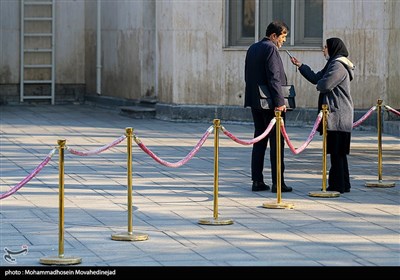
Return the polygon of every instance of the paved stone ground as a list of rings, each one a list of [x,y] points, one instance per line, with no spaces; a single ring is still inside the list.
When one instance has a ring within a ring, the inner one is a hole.
[[[149,234],[146,241],[118,241],[110,239],[113,233],[128,231],[127,190],[127,164],[126,141],[97,155],[80,157],[65,151],[64,243],[64,257],[82,258],[82,262],[72,267],[140,267],[144,266],[167,267],[281,267],[285,266],[306,267],[396,267],[400,265],[399,171],[400,164],[399,137],[382,134],[383,160],[383,182],[394,182],[396,187],[386,188],[365,187],[365,183],[378,181],[378,151],[377,133],[371,130],[355,129],[352,138],[351,154],[349,160],[352,187],[351,192],[334,198],[309,197],[309,192],[319,192],[322,186],[322,137],[317,134],[304,152],[295,155],[286,147],[286,183],[294,188],[293,193],[282,193],[282,202],[294,204],[294,209],[271,209],[262,207],[264,203],[275,204],[278,200],[277,195],[270,192],[251,192],[250,166],[251,146],[239,145],[220,132],[218,171],[218,202],[214,204],[214,137],[212,133],[194,158],[181,167],[173,168],[160,165],[133,143],[133,233]],[[133,119],[118,115],[118,111],[79,105],[58,106],[1,106],[1,141],[0,146],[1,166],[0,192],[4,193],[31,173],[57,144],[57,140],[66,139],[68,146],[76,150],[90,151],[107,145],[125,133],[125,128],[132,127],[137,137],[159,157],[170,162],[179,161],[189,153],[213,122],[205,123],[170,122],[153,119]],[[51,160],[33,179],[14,194],[0,201],[0,247],[4,253],[0,262],[2,267],[49,267],[38,262],[43,257],[58,256],[60,237],[59,233],[58,156],[57,151]],[[286,129],[294,146],[299,148],[311,132],[312,126],[298,127],[287,124]],[[252,139],[253,128],[251,124],[227,123],[221,120],[222,125],[240,139]],[[218,221],[233,220],[231,225],[199,225],[199,219],[213,219],[214,205],[218,206]],[[14,255],[14,263],[7,258],[5,248],[14,252],[22,249],[25,244],[29,250],[22,255]],[[266,182],[270,183],[270,165],[267,157],[265,168]]]

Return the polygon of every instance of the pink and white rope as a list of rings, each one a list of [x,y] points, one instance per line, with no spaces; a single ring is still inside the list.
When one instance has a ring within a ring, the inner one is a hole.
[[[385,108],[399,116],[400,116],[400,112],[387,105],[385,105]]]
[[[273,118],[264,132],[260,135],[255,138],[252,139],[247,141],[246,140],[242,140],[233,135],[232,133],[227,130],[222,126],[221,125],[221,129],[226,136],[227,136],[237,143],[244,145],[251,145],[257,142],[258,142],[264,138],[269,134],[276,122],[276,120],[277,119]]]
[[[284,126],[283,120],[282,122],[281,131],[292,153],[297,154],[301,153],[309,144],[312,140],[322,119],[322,117],[323,115],[321,111],[318,115],[311,132],[307,139],[299,148],[295,149],[291,142]]]
[[[140,148],[157,162],[165,166],[174,168],[179,167],[183,165],[189,161],[196,154],[214,129],[211,125],[208,129],[197,144],[187,156],[181,160],[177,162],[173,163],[166,161],[160,158],[156,155],[150,150],[135,136],[134,139]]]
[[[41,171],[44,167],[50,160],[51,158],[54,154],[56,150],[56,148],[54,148],[40,164],[26,177],[19,183],[8,191],[4,193],[0,194],[0,199],[3,199],[15,193],[16,192],[26,184]]]
[[[75,155],[82,156],[88,156],[98,154],[117,145],[123,141],[127,137],[126,135],[122,135],[111,143],[97,149],[90,151],[81,151],[75,150],[67,146],[66,145],[66,150],[71,153]]]
[[[357,121],[353,123],[353,128],[358,126],[363,122],[371,115],[374,110],[376,110],[376,106],[372,106],[374,107],[371,107],[368,112]]]

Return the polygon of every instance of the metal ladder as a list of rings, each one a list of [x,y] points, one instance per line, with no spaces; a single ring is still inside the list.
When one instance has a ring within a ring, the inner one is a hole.
[[[20,51],[20,102],[29,99],[50,99],[53,106],[55,102],[55,55],[54,51],[55,47],[55,0],[21,0],[21,29],[20,40],[21,44]]]

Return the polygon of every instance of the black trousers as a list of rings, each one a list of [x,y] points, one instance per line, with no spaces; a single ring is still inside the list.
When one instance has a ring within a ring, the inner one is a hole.
[[[328,131],[327,136],[327,153],[330,154],[330,158],[331,166],[329,172],[328,184],[330,189],[342,192],[351,188],[350,180],[348,163],[347,158],[347,154],[349,154],[350,148],[351,134],[348,132],[332,131]]]
[[[252,152],[251,167],[251,172],[252,180],[255,181],[264,182],[264,178],[263,174],[265,153],[269,140],[270,146],[270,155],[271,171],[272,183],[275,184],[277,183],[277,168],[276,159],[277,155],[276,144],[276,124],[271,131],[267,136],[257,143],[253,144]],[[265,131],[269,124],[272,119],[275,118],[275,114],[274,110],[252,109],[252,114],[254,125],[254,138],[260,135]],[[281,153],[281,185],[284,185],[284,171],[285,167],[284,162],[284,139],[281,134]],[[281,114],[282,119],[285,120],[285,114],[283,111]]]

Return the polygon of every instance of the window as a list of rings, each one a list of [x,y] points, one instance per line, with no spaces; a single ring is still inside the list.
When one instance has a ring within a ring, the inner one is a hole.
[[[265,36],[265,29],[270,22],[277,19],[284,21],[289,27],[290,31],[287,40],[286,45],[297,46],[321,46],[323,33],[323,20],[322,16],[323,10],[323,0],[227,0],[227,14],[228,18],[227,25],[227,44],[230,46],[247,46]]]

